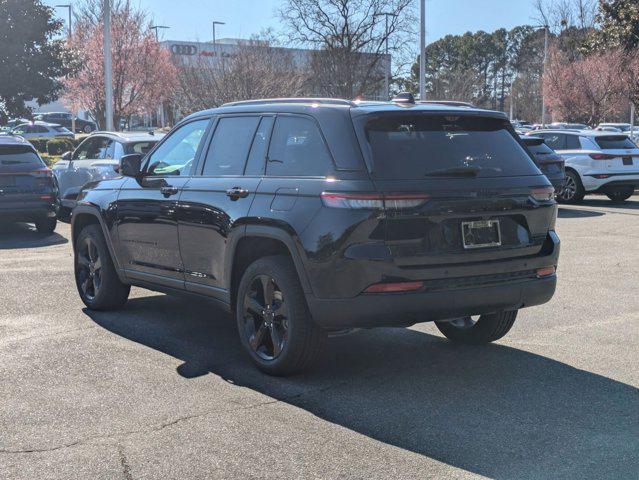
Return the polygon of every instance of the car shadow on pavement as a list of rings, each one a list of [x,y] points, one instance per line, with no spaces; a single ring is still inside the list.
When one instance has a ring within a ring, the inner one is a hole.
[[[184,362],[178,369],[180,376],[193,377],[213,373],[233,384],[251,389],[307,411],[320,418],[374,439],[474,473],[497,479],[568,478],[629,478],[639,470],[639,389],[617,381],[526,351],[498,344],[479,347],[457,347],[437,336],[409,329],[382,329],[363,331],[330,340],[326,358],[312,373],[285,378],[274,378],[258,373],[242,350],[231,316],[206,303],[160,295],[132,299],[123,310],[116,312],[85,312],[96,324],[120,336],[172,356]]]
[[[565,208],[559,207],[558,212],[558,218],[577,218],[594,217],[603,216],[607,214],[605,212],[572,208]]]
[[[622,203],[615,203],[610,200],[604,196],[595,196],[587,197],[578,205],[580,206],[606,208],[626,210],[639,210],[639,196],[635,195],[626,201]]]
[[[39,233],[32,224],[22,223],[10,223],[0,222],[0,250],[7,249],[18,249],[44,247],[48,246],[64,244],[68,242],[67,238],[55,232],[51,233]]]

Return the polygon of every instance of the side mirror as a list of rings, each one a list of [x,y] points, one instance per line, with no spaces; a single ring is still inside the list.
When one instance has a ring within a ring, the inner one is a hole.
[[[139,177],[141,172],[141,166],[143,155],[141,154],[130,154],[123,156],[120,160],[120,167],[119,171],[123,176],[132,177]]]
[[[69,161],[72,160],[72,153],[71,151],[67,151],[61,156],[61,160]]]

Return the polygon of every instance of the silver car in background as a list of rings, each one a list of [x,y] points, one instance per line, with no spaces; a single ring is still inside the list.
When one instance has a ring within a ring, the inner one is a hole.
[[[162,138],[163,134],[129,132],[125,133],[109,132],[95,132],[89,136],[72,152],[65,153],[60,160],[52,168],[54,174],[58,181],[61,201],[60,211],[58,216],[61,221],[68,221],[70,213],[76,203],[77,196],[81,189],[86,183],[115,177],[119,175],[120,159],[125,155],[137,153],[146,154]]]

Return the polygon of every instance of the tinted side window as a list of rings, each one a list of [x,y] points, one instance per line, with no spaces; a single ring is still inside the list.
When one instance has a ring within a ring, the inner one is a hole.
[[[332,161],[317,125],[309,118],[297,116],[279,116],[276,120],[269,147],[267,169],[266,173],[270,176],[324,176],[332,172]]]
[[[219,120],[207,153],[202,174],[206,176],[237,175],[243,174],[246,161],[260,118],[240,116],[242,117],[224,117]]]
[[[204,119],[191,122],[181,126],[170,135],[153,153],[149,158],[147,166],[147,172],[157,175],[189,175],[197,152],[207,127],[209,123],[209,119]]]
[[[571,150],[577,150],[581,149],[581,146],[578,135],[566,135],[566,149]]]
[[[39,125],[35,125],[32,127],[32,131],[36,133],[48,133],[49,131],[50,130],[46,127]]]
[[[566,142],[565,137],[567,136],[563,134],[553,133],[547,133],[538,135],[545,139],[545,143],[554,150],[566,150]]]

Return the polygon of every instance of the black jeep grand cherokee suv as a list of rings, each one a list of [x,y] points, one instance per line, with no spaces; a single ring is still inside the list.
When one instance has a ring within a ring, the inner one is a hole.
[[[91,309],[113,309],[125,304],[131,284],[169,293],[184,292],[215,299],[234,313],[243,345],[259,368],[274,375],[301,371],[319,356],[329,331],[355,327],[402,326],[433,320],[446,337],[456,342],[476,344],[498,340],[512,327],[518,309],[548,302],[555,290],[559,242],[555,231],[556,207],[550,182],[540,173],[503,113],[461,107],[316,99],[281,99],[235,103],[191,115],[179,124],[147,156],[131,155],[122,158],[122,177],[89,184],[81,192],[72,216],[76,282],[83,301]]]

